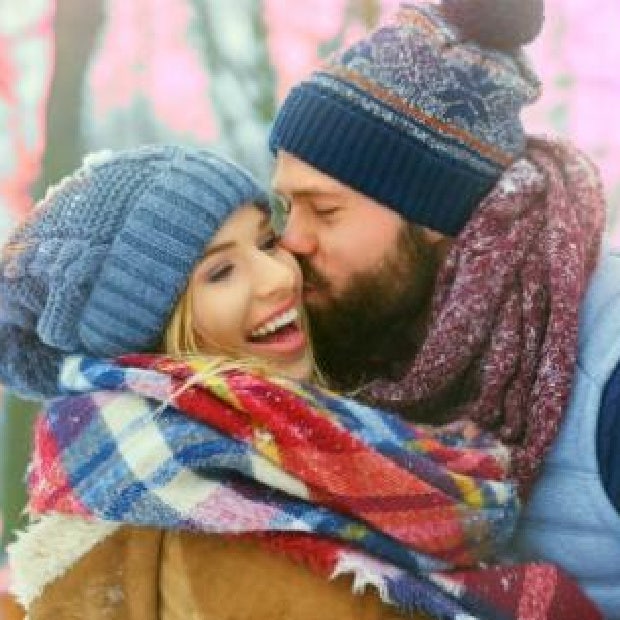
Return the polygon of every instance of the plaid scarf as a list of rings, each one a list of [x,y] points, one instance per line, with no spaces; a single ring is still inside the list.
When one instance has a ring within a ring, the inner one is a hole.
[[[79,357],[67,358],[60,381],[67,396],[52,401],[37,423],[34,457],[29,475],[30,509],[35,514],[57,512],[132,524],[257,537],[265,547],[283,553],[328,576],[352,572],[359,587],[375,584],[383,600],[403,610],[424,612],[434,618],[459,619],[600,618],[592,606],[556,568],[544,565],[480,568],[512,534],[518,511],[516,487],[508,477],[503,448],[488,437],[459,424],[435,431],[407,424],[397,418],[312,386],[219,366],[200,358],[177,359],[150,355],[131,355],[112,362]]]

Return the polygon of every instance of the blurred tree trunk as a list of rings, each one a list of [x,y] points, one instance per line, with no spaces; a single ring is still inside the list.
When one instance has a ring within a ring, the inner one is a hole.
[[[97,36],[103,24],[105,0],[57,0],[55,22],[55,54],[53,75],[46,113],[46,148],[42,161],[41,173],[33,192],[33,196],[36,201],[42,196],[49,185],[55,183],[78,166],[84,153],[81,114],[85,77],[96,42]]]
[[[268,180],[271,165],[267,143],[267,133],[275,114],[275,73],[269,58],[262,3],[255,0],[238,0],[234,2],[216,2],[212,0],[190,0],[194,12],[198,45],[209,75],[209,94],[220,129],[220,143],[224,151],[233,159],[251,170],[264,181]]]
[[[46,149],[42,161],[40,176],[31,194],[36,201],[44,194],[47,187],[57,181],[78,166],[83,155],[81,124],[82,95],[85,76],[100,27],[103,22],[104,0],[57,0],[55,22],[55,53],[53,74],[46,114]],[[5,394],[3,408],[0,414],[0,440],[2,447],[0,454],[0,504],[4,518],[4,528],[2,536],[2,548],[12,537],[12,530],[23,525],[23,510],[25,503],[24,477],[29,454],[32,422],[39,405],[22,401],[10,394]]]

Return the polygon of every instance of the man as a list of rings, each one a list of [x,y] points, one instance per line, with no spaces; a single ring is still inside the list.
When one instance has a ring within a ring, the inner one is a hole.
[[[599,253],[604,209],[600,186],[592,166],[570,146],[525,136],[518,116],[521,108],[537,99],[540,87],[519,50],[537,35],[542,22],[541,2],[444,0],[441,7],[404,5],[396,22],[371,33],[290,91],[274,123],[269,142],[276,159],[273,187],[288,215],[281,242],[300,259],[307,282],[305,294],[319,361],[334,383],[417,420],[470,419],[491,430],[513,447],[514,469],[526,506],[511,554],[554,561],[575,576],[609,618],[620,618],[620,461],[617,448],[620,429],[620,257]]]

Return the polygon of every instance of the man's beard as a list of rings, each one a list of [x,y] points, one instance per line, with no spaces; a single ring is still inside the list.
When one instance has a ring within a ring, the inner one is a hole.
[[[404,224],[398,235],[397,246],[373,272],[353,275],[344,292],[321,307],[307,307],[315,356],[319,368],[333,387],[343,390],[356,389],[373,378],[396,378],[403,374],[420,346],[424,333],[439,260],[437,249],[425,240],[422,231],[413,224]],[[301,264],[305,280],[328,293],[329,287],[324,276],[316,272],[302,259]]]

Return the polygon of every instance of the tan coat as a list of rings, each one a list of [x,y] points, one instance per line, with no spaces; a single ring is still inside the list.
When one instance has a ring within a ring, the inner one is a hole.
[[[372,587],[362,595],[353,595],[351,578],[343,576],[329,581],[286,558],[266,551],[253,541],[226,539],[222,537],[124,526],[95,546],[63,575],[45,587],[41,595],[32,602],[29,609],[29,620],[327,620],[394,620],[405,617],[390,606],[383,604]],[[411,616],[422,620],[424,615]]]

